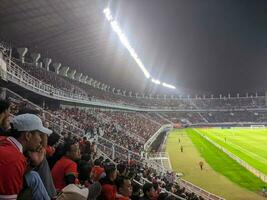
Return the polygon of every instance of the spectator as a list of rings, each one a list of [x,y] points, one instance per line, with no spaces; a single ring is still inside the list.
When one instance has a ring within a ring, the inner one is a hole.
[[[99,200],[115,200],[116,198],[117,189],[116,188],[115,181],[117,177],[117,172],[116,167],[112,164],[110,164],[105,166],[105,170],[106,176],[100,180],[100,182],[102,186],[102,190],[101,194],[99,198]]]
[[[132,188],[130,179],[124,176],[120,176],[122,177],[119,177],[117,181],[115,182],[117,182],[117,186],[118,194],[116,200],[130,200],[130,196],[132,195]]]
[[[132,193],[131,200],[139,200],[140,198],[140,193],[141,189],[142,189],[140,185],[136,183],[133,183],[132,188]]]
[[[119,176],[125,176],[127,171],[126,169],[126,165],[122,163],[120,163],[117,165],[118,175]]]
[[[152,200],[154,197],[155,190],[154,189],[153,184],[149,183],[145,183],[143,186],[143,192],[144,196],[140,199],[143,200]]]
[[[16,116],[12,121],[11,124],[12,129],[8,132],[10,136],[8,137],[1,137],[0,148],[0,191],[1,199],[16,199],[18,195],[23,189],[23,177],[28,167],[26,159],[23,153],[30,151],[35,151],[39,148],[41,144],[41,140],[40,133],[49,134],[53,132],[45,127],[43,127],[41,119],[35,115],[31,114],[24,114]],[[39,178],[35,179],[36,183],[38,182],[33,189],[33,195],[43,194],[47,195],[46,191],[41,191],[45,188]],[[39,199],[35,195],[34,199]]]
[[[90,178],[93,182],[98,181],[99,181],[100,177],[102,176],[104,172],[104,168],[102,166],[101,168],[101,163],[100,159],[96,159],[94,163],[94,165],[91,171]]]
[[[77,165],[75,161],[81,158],[79,146],[75,141],[68,140],[64,145],[63,150],[63,155],[61,159],[57,161],[53,167],[52,171],[52,175],[54,182],[57,191],[61,191],[66,185],[70,184],[74,184],[79,182],[77,178],[78,176]]]
[[[0,100],[0,135],[2,135],[7,129],[7,125],[9,124],[10,110],[10,103],[8,101],[4,100]]]
[[[53,155],[55,152],[55,147],[57,144],[60,138],[60,135],[56,133],[52,133],[48,138],[47,146],[46,149],[46,153],[47,157],[49,157],[53,156]]]

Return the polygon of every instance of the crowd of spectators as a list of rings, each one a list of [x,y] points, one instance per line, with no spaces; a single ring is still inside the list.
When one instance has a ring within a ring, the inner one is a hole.
[[[20,66],[30,74],[39,80],[53,87],[64,91],[67,93],[71,93],[88,99],[89,100],[98,100],[102,101],[141,107],[148,108],[163,108],[185,110],[208,109],[229,109],[227,110],[236,109],[259,108],[266,108],[266,98],[263,96],[232,97],[210,98],[182,98],[172,95],[173,96],[159,95],[147,95],[143,96],[139,94],[138,97],[133,93],[130,98],[128,91],[125,95],[121,92],[113,91],[111,89],[107,90],[103,90],[100,86],[99,88],[59,75],[52,71],[47,71],[46,69],[42,68],[30,63],[26,63],[22,64],[17,61]]]
[[[167,119],[163,117],[158,113],[157,112],[149,113],[149,112],[147,113],[143,112],[145,113],[141,113],[146,116],[148,116],[146,117],[153,121],[159,124],[160,125],[162,125],[170,123],[171,122]]]
[[[266,107],[266,104],[265,97],[261,96],[259,97],[255,97],[254,95],[254,97],[230,98],[225,97],[220,99],[221,98],[207,99],[192,99],[191,102],[201,109],[226,109],[230,110],[237,109],[258,108],[262,108]]]
[[[104,115],[110,118],[112,122],[120,125],[124,131],[128,130],[131,133],[133,133],[147,140],[161,127],[156,123],[154,123],[143,115],[135,112],[129,112],[109,111],[105,111],[107,112],[102,112]]]
[[[165,118],[171,121],[172,123],[177,124],[181,123],[184,124],[192,124],[201,123],[205,123],[205,121],[201,115],[197,112],[163,112],[158,114],[162,115]]]
[[[266,123],[267,119],[267,112],[265,111],[232,111],[224,112],[220,111],[222,112],[208,112],[202,113],[203,117],[204,117],[209,121],[207,122],[216,123],[226,123],[224,122],[232,123],[236,123],[234,122],[241,123],[258,123],[258,122],[262,123]]]
[[[85,137],[80,137],[74,134],[63,134],[52,131],[46,118],[48,114],[44,115],[42,110],[33,110],[31,107],[23,108],[24,103],[12,105],[7,101],[0,100],[0,125],[1,129],[0,146],[0,191],[1,199],[62,199],[96,199],[100,200],[149,199],[153,200],[162,199],[177,199],[176,195],[191,200],[203,199],[192,193],[187,193],[184,188],[180,188],[175,182],[176,177],[174,173],[161,174],[157,173],[154,169],[140,163],[118,157],[113,160],[105,158],[97,153],[94,148],[94,143]],[[86,113],[82,112],[75,110],[64,110],[66,116],[71,116],[77,122],[85,117]],[[52,122],[51,116],[55,115],[51,114],[49,121]]]
[[[78,87],[74,85],[68,80],[67,80],[63,77],[60,76],[53,72],[52,72],[40,67],[36,67],[34,64],[28,63],[24,63],[19,65],[27,72],[31,75],[39,80],[44,83],[54,88],[62,90],[68,93],[70,93],[82,96],[87,96],[87,94],[85,91]]]

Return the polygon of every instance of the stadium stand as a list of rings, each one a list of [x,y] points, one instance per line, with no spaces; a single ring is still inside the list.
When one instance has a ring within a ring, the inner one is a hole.
[[[7,74],[8,80],[17,86],[22,86],[25,93],[31,91],[40,98],[47,98],[61,101],[60,106],[51,106],[51,104],[37,106],[30,101],[21,97],[8,89],[3,88],[2,92],[5,99],[11,102],[10,113],[14,116],[24,113],[33,113],[41,118],[43,125],[55,132],[48,137],[48,144],[42,143],[39,149],[33,149],[36,154],[35,160],[32,156],[27,155],[27,159],[32,162],[31,171],[37,171],[39,175],[35,175],[34,181],[38,182],[47,192],[43,198],[52,198],[63,199],[70,195],[69,188],[73,193],[71,195],[83,195],[84,199],[138,199],[144,198],[153,199],[187,199],[191,200],[204,199],[223,199],[179,178],[178,181],[175,173],[167,171],[164,167],[142,155],[145,145],[164,124],[202,125],[231,123],[254,124],[265,124],[267,115],[265,97],[261,95],[257,97],[198,99],[171,97],[164,96],[159,98],[155,97],[151,98],[133,97],[115,94],[59,75],[55,73],[28,63],[24,64],[17,60],[13,61],[3,52],[7,66],[7,71],[0,71]],[[1,139],[9,146],[13,145],[6,139],[14,136],[9,130],[13,128],[9,123],[10,117],[5,105],[9,105],[2,101],[0,107],[0,115]],[[14,192],[5,191],[5,188],[0,188],[0,195],[16,195],[28,200],[26,189],[32,189],[30,183],[24,183],[27,187],[22,189],[21,183],[24,177],[19,177],[20,185],[18,190]],[[51,176],[56,190],[63,193],[54,194],[51,188],[46,185],[47,177],[36,169],[44,165],[46,159],[50,168],[45,168],[45,173]],[[85,192],[80,191],[75,185],[79,183],[85,186]],[[10,87],[6,81],[1,80],[1,86]],[[36,193],[29,193],[34,198],[38,198]],[[62,170],[66,165],[70,166],[66,170]],[[36,164],[36,158],[42,161]],[[120,174],[114,173],[116,168]],[[4,200],[7,196],[0,196]],[[22,154],[17,154],[24,159]],[[124,190],[128,187],[133,189]]]

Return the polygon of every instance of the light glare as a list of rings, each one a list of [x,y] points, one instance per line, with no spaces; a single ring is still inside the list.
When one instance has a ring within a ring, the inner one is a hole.
[[[176,89],[176,87],[174,86],[163,82],[162,85],[165,87],[173,89]]]
[[[108,7],[104,9],[103,12],[105,15],[105,16],[110,23],[111,26],[114,32],[117,33],[118,36],[121,42],[125,47],[133,58],[137,64],[144,74],[147,79],[149,79],[151,76],[147,69],[145,67],[135,51],[130,44],[127,38],[124,34],[122,30],[120,28],[116,20],[114,20],[110,10]],[[162,83],[163,86],[168,88],[175,89],[176,89],[175,86],[166,83]],[[156,84],[161,84],[160,80],[157,80],[153,78],[151,78],[151,81]]]
[[[151,81],[156,84],[160,84],[161,82],[158,80],[152,78]]]

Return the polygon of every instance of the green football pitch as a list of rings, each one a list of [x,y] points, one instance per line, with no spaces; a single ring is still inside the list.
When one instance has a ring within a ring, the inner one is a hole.
[[[227,155],[205,139],[198,133],[205,135],[213,141],[226,149],[230,152],[246,162],[256,169],[267,175],[267,129],[222,129],[216,128],[202,129],[192,129],[174,130],[169,134],[166,146],[173,169],[184,174],[184,178],[205,189],[216,194],[224,197],[227,199],[264,199],[260,194],[262,187],[267,185],[257,177],[248,171]],[[198,164],[200,161],[204,161],[204,169],[202,172]],[[181,152],[181,146],[183,146],[183,152]]]

